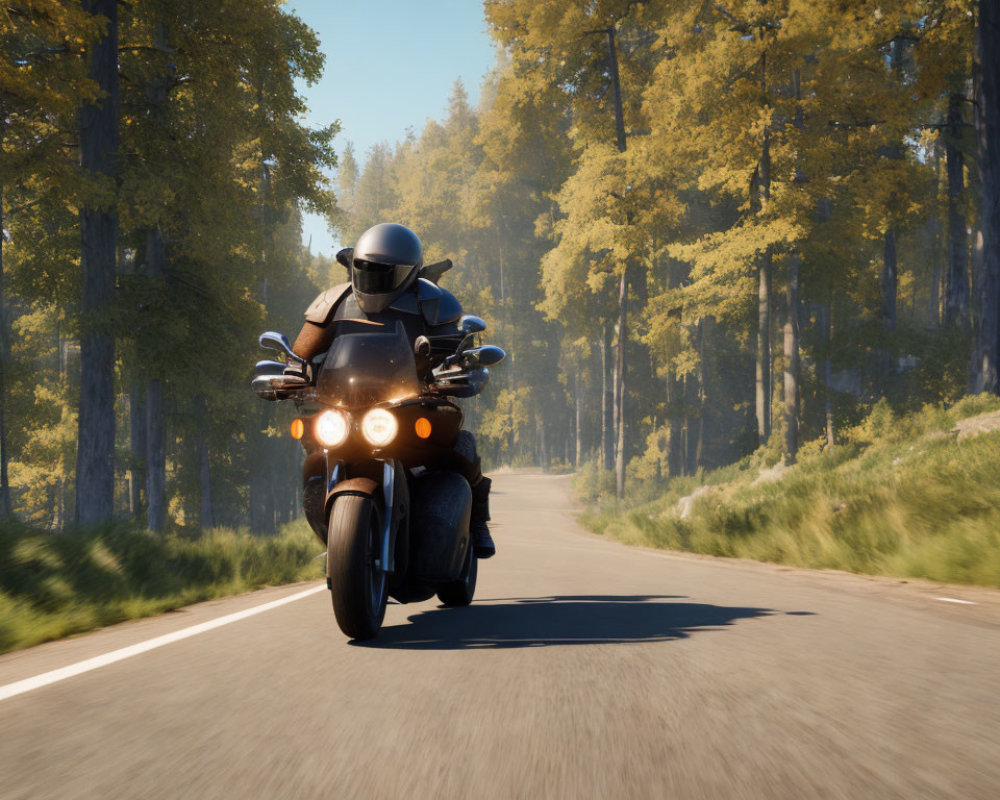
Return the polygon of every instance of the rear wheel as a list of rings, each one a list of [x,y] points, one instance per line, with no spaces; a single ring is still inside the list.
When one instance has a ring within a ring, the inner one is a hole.
[[[471,538],[467,547],[467,553],[462,575],[457,581],[443,585],[437,592],[439,600],[446,606],[454,607],[467,606],[472,602],[476,587],[478,571],[478,560],[475,556]]]
[[[343,495],[335,499],[330,515],[328,530],[327,573],[330,580],[333,607],[339,627],[349,637],[361,640],[374,638],[383,622],[387,599],[387,575],[376,567],[376,560],[379,556],[381,535],[378,512],[369,496]]]

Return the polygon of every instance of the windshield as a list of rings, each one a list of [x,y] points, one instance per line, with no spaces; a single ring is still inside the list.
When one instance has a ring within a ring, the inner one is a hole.
[[[364,321],[345,320],[338,323],[338,330],[318,376],[317,390],[321,400],[330,403],[341,403],[351,407],[369,406],[384,401],[391,401],[420,394],[420,386],[412,347],[401,322],[396,322],[395,327]]]

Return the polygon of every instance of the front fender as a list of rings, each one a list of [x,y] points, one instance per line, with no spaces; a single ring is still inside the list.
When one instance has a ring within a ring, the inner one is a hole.
[[[385,462],[383,466],[383,480],[381,484],[371,477],[359,477],[336,482],[327,493],[325,504],[325,517],[329,518],[333,504],[339,496],[350,495],[366,497],[381,511],[383,528],[379,560],[386,572],[396,572],[397,541],[401,528],[404,534],[402,544],[404,552],[398,566],[404,573],[406,569],[409,541],[406,529],[409,503],[405,471],[399,462]],[[331,480],[336,480],[336,473]]]
[[[327,511],[335,497],[342,495],[352,495],[365,496],[374,499],[376,494],[380,489],[379,484],[371,478],[363,477],[359,477],[338,482],[327,494],[325,504]]]

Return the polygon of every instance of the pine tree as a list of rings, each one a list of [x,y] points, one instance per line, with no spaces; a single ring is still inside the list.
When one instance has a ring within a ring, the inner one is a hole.
[[[118,8],[116,0],[84,0],[84,8],[95,17],[103,17],[105,27],[102,36],[89,50],[89,76],[100,88],[101,98],[83,103],[80,114],[80,138],[81,166],[92,182],[80,212],[82,285],[81,373],[78,455],[76,473],[76,520],[82,524],[102,523],[111,519],[113,512],[114,486],[114,337],[107,324],[113,298],[118,246],[118,220],[116,207],[119,132],[118,123],[119,78],[118,73]]]
[[[979,392],[987,391],[1000,394],[1000,10],[992,0],[980,0],[978,25],[982,78],[982,97],[984,137],[982,223],[984,260],[980,304],[978,343],[974,387]]]
[[[13,511],[8,474],[9,450],[7,418],[12,314],[7,296],[4,254],[11,218],[29,213],[52,191],[70,192],[75,182],[65,144],[79,103],[96,98],[96,86],[86,78],[86,65],[81,52],[99,32],[99,24],[76,3],[23,0],[8,4],[0,21],[0,162],[0,517],[6,517]]]

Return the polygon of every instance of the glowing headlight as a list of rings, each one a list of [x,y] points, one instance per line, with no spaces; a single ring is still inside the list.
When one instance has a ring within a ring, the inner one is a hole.
[[[336,410],[326,410],[316,416],[314,431],[316,438],[320,444],[327,448],[339,447],[346,439],[348,434],[348,422],[344,413]]]
[[[376,447],[383,447],[389,444],[397,435],[398,425],[395,417],[388,411],[384,409],[373,409],[366,414],[362,422],[361,429],[364,436],[370,444]]]

